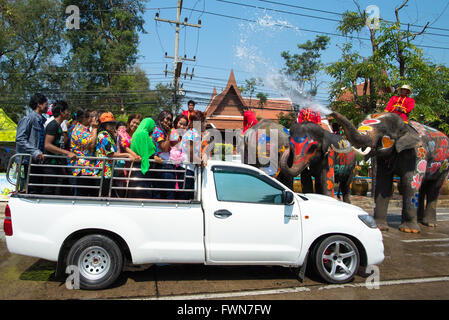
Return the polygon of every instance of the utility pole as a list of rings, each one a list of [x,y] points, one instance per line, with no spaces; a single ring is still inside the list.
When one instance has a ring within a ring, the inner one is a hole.
[[[166,67],[165,73],[167,76],[167,73],[173,73],[174,77],[173,83],[174,89],[174,99],[175,107],[177,104],[177,97],[179,93],[179,80],[181,75],[188,76],[193,77],[193,68],[191,74],[186,73],[182,74],[182,61],[196,61],[196,57],[193,59],[189,59],[185,56],[180,58],[178,51],[179,51],[179,37],[180,25],[185,26],[192,27],[201,28],[201,20],[198,21],[198,24],[191,24],[187,23],[187,18],[184,19],[184,23],[180,21],[183,0],[178,0],[177,9],[177,16],[176,21],[164,19],[159,18],[159,13],[156,14],[155,20],[163,22],[171,23],[176,25],[175,38],[175,48],[174,57],[169,56],[165,52],[165,58],[174,59],[174,64],[173,71],[168,71]]]

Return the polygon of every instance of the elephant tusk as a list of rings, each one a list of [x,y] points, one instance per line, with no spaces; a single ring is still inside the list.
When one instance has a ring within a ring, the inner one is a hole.
[[[350,149],[355,147],[351,147],[349,144],[345,147],[347,148],[343,148],[341,149],[337,148],[332,145],[331,146],[331,147],[335,152],[340,153],[347,153],[351,151],[353,149]]]
[[[351,148],[353,149],[358,153],[364,156],[365,156],[370,153],[371,149],[371,147],[367,147],[365,151],[362,151],[359,147],[358,149],[354,147]]]

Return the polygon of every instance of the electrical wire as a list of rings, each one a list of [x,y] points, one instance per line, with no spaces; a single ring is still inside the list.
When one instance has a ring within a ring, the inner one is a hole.
[[[316,30],[307,29],[303,28],[299,28],[283,24],[276,23],[272,25],[284,28],[295,29],[306,32],[311,32],[311,33],[328,35],[335,36],[352,39],[360,40],[371,41],[371,39],[362,37],[345,35],[335,33]],[[244,18],[211,12],[206,11],[203,13],[216,16],[248,22],[253,23],[257,23],[256,20]],[[436,49],[449,50],[449,47],[442,47],[423,45],[416,45],[416,47],[425,48]],[[191,10],[196,11],[198,10],[187,8],[183,8],[186,10]]]
[[[317,9],[306,7],[288,4],[283,3],[274,1],[264,0],[258,0],[258,1],[267,3],[296,8],[317,12],[320,12],[341,16],[344,14],[337,12],[329,11]],[[425,26],[406,23],[401,23],[401,25],[408,25],[419,28],[423,28]],[[431,29],[445,31],[449,31],[449,29],[445,28],[432,27],[428,27],[426,28]],[[387,20],[381,19],[381,20],[386,22],[387,23],[393,23],[394,25],[394,22]],[[432,24],[436,22],[435,20]],[[216,1],[220,1],[222,0],[218,0]],[[444,8],[443,13],[445,9]]]

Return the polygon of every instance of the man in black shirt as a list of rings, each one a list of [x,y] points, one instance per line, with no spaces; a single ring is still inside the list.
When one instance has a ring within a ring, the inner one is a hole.
[[[63,132],[60,124],[65,120],[67,120],[69,115],[67,102],[63,101],[58,101],[53,105],[52,112],[55,119],[48,123],[45,129],[45,155],[64,155],[72,160],[76,159],[76,154],[65,149],[65,144]],[[45,174],[62,176],[67,174],[65,168],[55,167],[45,167],[44,170]],[[43,194],[69,194],[70,192],[69,188],[62,188],[62,193],[59,187],[44,187]],[[66,159],[63,159],[51,157],[45,157],[45,164],[50,165],[66,165],[67,163]],[[46,184],[52,184],[65,185],[69,184],[68,179],[52,177],[48,177],[46,180]]]

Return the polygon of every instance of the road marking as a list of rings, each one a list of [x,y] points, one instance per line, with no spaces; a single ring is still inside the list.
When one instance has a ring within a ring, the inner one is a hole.
[[[432,278],[421,278],[411,279],[397,280],[393,280],[379,281],[377,284],[380,286],[403,285],[404,284],[415,284],[433,282],[438,282],[449,281],[449,277],[434,277]],[[318,288],[318,290],[337,289],[348,287],[358,288],[363,287],[367,287],[367,283],[356,283],[354,284],[331,285],[329,285]],[[374,283],[370,283],[371,285]]]
[[[449,241],[449,238],[437,238],[433,239],[423,239],[405,240],[401,240],[401,242],[409,243],[418,242],[436,242]]]
[[[200,294],[186,295],[170,296],[156,297],[137,299],[135,300],[191,300],[214,299],[240,297],[276,294],[291,293],[304,292],[308,292],[312,290],[305,287],[295,287],[293,288],[273,289],[235,292],[214,293],[206,294]]]
[[[214,299],[230,298],[254,296],[265,295],[270,295],[305,292],[311,292],[312,289],[320,291],[321,290],[326,290],[348,288],[358,288],[367,287],[367,284],[365,282],[361,283],[336,285],[328,285],[316,288],[314,285],[312,288],[304,287],[298,287],[278,289],[260,290],[236,292],[226,292],[220,293],[200,294],[186,295],[140,298],[135,298],[131,300],[191,300]],[[432,282],[445,282],[449,281],[449,276],[444,277],[420,278],[413,279],[379,281],[378,283],[374,283],[375,285],[384,286],[427,283]]]

